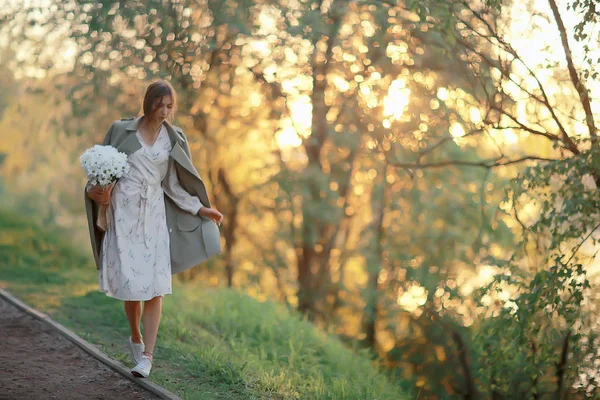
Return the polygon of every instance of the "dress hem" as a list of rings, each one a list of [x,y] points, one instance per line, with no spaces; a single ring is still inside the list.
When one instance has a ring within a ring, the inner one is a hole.
[[[112,294],[108,291],[99,289],[98,292],[103,293],[108,297],[123,301],[147,301],[151,300],[156,297],[165,297],[163,296],[172,294],[172,292],[167,292],[160,294],[158,294],[150,298],[138,299],[128,299],[120,298]]]

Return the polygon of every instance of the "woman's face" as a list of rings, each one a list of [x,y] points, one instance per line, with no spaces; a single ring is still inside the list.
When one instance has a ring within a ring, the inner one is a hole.
[[[156,99],[154,104],[152,116],[155,121],[161,123],[171,114],[173,105],[172,103],[172,99],[170,95],[166,95],[161,98]]]

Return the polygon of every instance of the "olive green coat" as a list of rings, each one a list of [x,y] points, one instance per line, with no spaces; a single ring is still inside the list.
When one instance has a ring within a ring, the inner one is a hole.
[[[220,232],[215,222],[208,218],[192,214],[179,208],[169,197],[164,195],[165,203],[167,226],[169,232],[172,274],[180,273],[204,261],[210,257],[221,252],[220,237]],[[169,156],[174,160],[179,181],[182,187],[190,194],[198,197],[204,206],[210,207],[210,202],[205,185],[192,163],[187,139],[181,129],[164,121],[173,147]],[[103,145],[110,145],[129,155],[139,149],[141,145],[135,134],[141,117],[114,121],[104,138]],[[97,204],[84,193],[88,225],[93,253],[97,268],[101,269],[101,248],[104,234],[96,225],[98,210]]]

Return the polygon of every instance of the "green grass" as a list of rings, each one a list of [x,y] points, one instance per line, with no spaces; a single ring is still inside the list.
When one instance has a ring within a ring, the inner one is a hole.
[[[268,302],[259,302],[234,290],[174,284],[173,295],[165,296],[151,380],[186,399],[404,399],[410,398],[383,374],[374,368],[366,353],[350,351],[335,337],[324,333],[281,305]],[[47,314],[88,341],[101,346],[104,353],[130,366],[126,342],[129,331],[122,303],[97,291],[97,274],[90,257],[69,244],[68,235],[55,228],[42,228],[31,221],[0,210],[0,285],[33,307]]]

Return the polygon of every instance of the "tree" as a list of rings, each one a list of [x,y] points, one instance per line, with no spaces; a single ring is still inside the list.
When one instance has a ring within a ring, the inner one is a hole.
[[[560,57],[537,63],[519,49],[517,40],[510,36],[511,3],[503,2],[503,13],[475,2],[453,1],[435,4],[443,11],[435,19],[421,11],[421,18],[432,22],[430,27],[444,35],[454,37],[452,41],[439,42],[441,50],[462,64],[471,87],[468,91],[482,107],[482,129],[468,132],[479,141],[500,131],[515,133],[525,138],[518,154],[509,154],[499,145],[497,154],[485,161],[468,162],[452,159],[437,162],[418,156],[415,162],[391,163],[406,168],[433,168],[451,165],[469,165],[486,169],[536,160],[515,179],[507,202],[517,223],[524,228],[519,234],[522,239],[509,259],[490,252],[487,262],[500,267],[498,275],[478,298],[479,305],[470,316],[480,322],[465,333],[473,360],[473,368],[462,368],[479,373],[462,373],[463,385],[450,385],[452,392],[473,397],[473,391],[464,388],[478,386],[479,394],[500,398],[543,398],[550,396],[565,397],[578,380],[579,373],[593,368],[596,344],[589,312],[595,308],[585,266],[592,262],[595,254],[581,249],[596,246],[596,232],[598,228],[597,199],[597,127],[588,86],[596,77],[577,65],[563,17],[564,13],[553,0],[549,0],[546,13],[538,13],[539,19],[530,29],[543,29],[546,35],[555,32],[560,45]],[[584,380],[585,394],[592,396],[595,391],[594,377],[588,375]],[[586,38],[579,30],[589,26],[583,20],[577,26],[576,39]],[[573,7],[595,10],[591,3],[574,2]],[[518,214],[530,205],[528,222]],[[449,15],[457,17],[451,24],[443,24]],[[457,342],[454,348],[459,354],[465,347]],[[439,313],[442,320],[450,314],[447,309]],[[582,54],[589,56],[589,47],[585,47]],[[508,296],[500,301],[498,292]],[[559,84],[562,91],[552,90]]]

